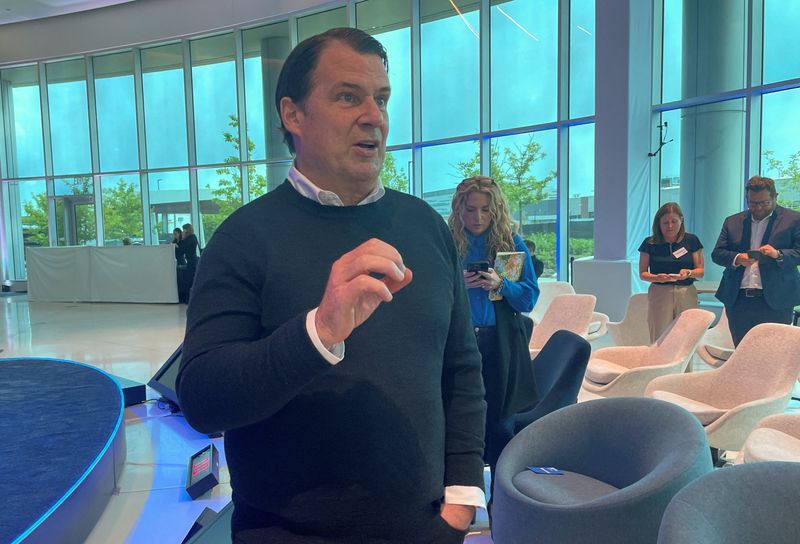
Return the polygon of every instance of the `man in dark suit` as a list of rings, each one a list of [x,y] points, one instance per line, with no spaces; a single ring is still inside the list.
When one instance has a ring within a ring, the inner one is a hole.
[[[797,267],[800,262],[800,213],[777,205],[777,195],[774,180],[766,177],[754,176],[747,183],[745,189],[749,209],[726,218],[712,255],[712,261],[725,268],[716,297],[724,303],[734,343],[736,346],[749,330],[759,323],[792,323],[793,306],[800,304],[800,274]]]

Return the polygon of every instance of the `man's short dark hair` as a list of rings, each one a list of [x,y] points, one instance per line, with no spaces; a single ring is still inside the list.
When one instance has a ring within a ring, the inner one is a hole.
[[[774,180],[770,178],[756,175],[750,178],[747,182],[745,188],[746,192],[768,190],[773,199],[777,194]]]
[[[321,51],[332,41],[341,41],[360,54],[376,54],[381,60],[388,73],[388,57],[385,49],[380,42],[370,35],[359,29],[342,27],[330,29],[320,34],[308,38],[297,45],[291,52],[284,63],[278,79],[275,97],[275,103],[284,136],[284,140],[292,154],[295,150],[292,135],[288,132],[283,124],[280,102],[283,97],[288,97],[296,104],[302,104],[311,92],[313,72],[316,68]]]

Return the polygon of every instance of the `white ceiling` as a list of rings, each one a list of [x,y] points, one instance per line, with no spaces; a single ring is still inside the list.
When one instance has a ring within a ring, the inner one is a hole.
[[[67,14],[100,8],[136,0],[0,0],[0,25]]]

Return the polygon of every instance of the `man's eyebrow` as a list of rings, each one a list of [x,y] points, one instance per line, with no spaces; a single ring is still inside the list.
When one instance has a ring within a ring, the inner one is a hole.
[[[364,91],[364,87],[356,83],[346,82],[341,82],[333,86],[335,90],[347,89],[349,90]],[[391,92],[390,86],[385,86],[378,89],[378,94],[387,94]]]

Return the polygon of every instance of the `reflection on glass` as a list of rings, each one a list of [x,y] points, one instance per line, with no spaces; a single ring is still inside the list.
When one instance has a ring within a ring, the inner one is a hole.
[[[407,193],[411,192],[412,153],[411,149],[400,149],[402,150],[387,151],[385,157],[383,167],[380,174],[381,183],[388,188]]]
[[[796,32],[800,25],[800,3],[795,0],[764,0],[764,54],[763,71],[764,83],[768,83],[800,77],[800,64],[797,53],[800,48],[800,33]]]
[[[387,145],[408,144],[412,139],[411,90],[410,14],[410,8],[407,0],[364,0],[356,4],[356,25],[375,37],[386,49],[389,61],[389,75],[392,91],[388,106],[390,128]]]
[[[570,86],[570,100],[569,117],[576,118],[594,115],[595,92],[595,0],[571,0],[570,5],[570,72],[569,76]]]
[[[211,169],[201,169],[197,171],[201,223],[199,230],[195,225],[195,232],[202,248],[204,247],[222,221],[242,205],[241,171],[237,165],[223,168]]]
[[[462,179],[479,174],[480,149],[477,140],[457,143],[426,147],[422,149],[422,198],[446,219],[450,215],[452,198],[456,186]]]
[[[298,42],[299,42],[332,28],[349,26],[347,21],[346,8],[341,7],[310,15],[297,18],[297,26]]]
[[[189,175],[187,170],[156,172],[148,174],[148,184],[150,208],[149,213],[153,240],[160,244],[171,243],[173,230],[191,222]]]
[[[7,208],[10,219],[11,232],[9,236],[15,269],[21,272],[21,279],[26,277],[25,270],[25,247],[49,246],[46,186],[45,180],[29,180],[8,182],[8,194],[9,198]]]
[[[741,88],[745,85],[746,66],[745,62],[746,54],[747,0],[728,0],[721,2],[666,0],[664,4],[663,71],[663,101],[667,102],[680,98],[684,99],[723,92]]]
[[[138,152],[138,142],[133,74],[133,55],[131,51],[115,54],[95,57],[93,61],[99,148],[100,170],[107,172],[111,171],[134,170],[139,169]]]
[[[104,239],[104,245],[122,245],[124,238],[128,238],[133,245],[144,244],[144,234],[140,185],[140,179],[138,174],[130,174],[128,175],[120,175],[104,176],[101,180]]]
[[[285,21],[243,31],[245,95],[248,145],[246,156],[246,160],[270,159],[289,156],[288,148],[284,145],[278,116],[273,99],[280,70],[286,57],[291,49],[288,22]]]
[[[159,168],[174,166],[184,166],[188,165],[183,60],[181,44],[172,44],[140,50],[143,75],[144,105],[148,167]]]
[[[97,245],[94,195],[93,188],[93,181],[91,176],[77,176],[79,177],[55,179],[56,229],[58,246],[91,245]]]
[[[558,205],[557,199],[556,156],[557,135],[555,130],[493,138],[490,143],[491,175],[501,187],[509,205],[512,219],[517,222],[518,232],[525,238],[532,238],[536,243],[538,256],[545,264],[543,276],[554,276],[556,272],[556,225]]]
[[[84,60],[76,60],[51,63],[46,66],[49,112],[54,174],[90,173],[92,168],[89,141],[88,108],[85,67]]]
[[[192,84],[194,103],[195,139],[197,160],[197,164],[208,164],[223,163],[230,158],[239,161],[239,141],[235,65],[235,47],[232,33],[191,41],[192,73]]]
[[[531,125],[557,120],[558,0],[493,0],[490,12],[491,20],[491,75],[492,129],[496,130],[510,127]]]
[[[762,105],[762,174],[775,178],[779,204],[800,211],[800,130],[800,88],[764,95]]]
[[[479,111],[480,82],[479,57],[479,11],[476,2],[431,0],[422,0],[420,7],[421,21],[422,138],[428,140],[478,133],[480,128]]]
[[[40,97],[37,65],[0,70],[0,81],[7,97],[9,117],[14,121],[7,123],[12,143],[9,159],[9,177],[44,176],[44,162]]]
[[[578,259],[593,256],[594,250],[594,124],[586,124],[569,128],[569,199],[568,204],[569,226],[569,257]]]

